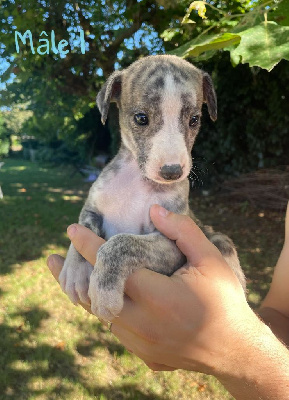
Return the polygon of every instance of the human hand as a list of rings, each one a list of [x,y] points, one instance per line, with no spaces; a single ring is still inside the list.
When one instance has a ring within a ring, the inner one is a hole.
[[[146,269],[135,272],[127,281],[125,292],[128,297],[123,311],[113,324],[113,332],[124,345],[145,361],[148,366],[155,370],[182,369],[211,373],[217,370],[221,371],[224,361],[235,363],[231,358],[236,338],[240,332],[245,319],[255,319],[256,317],[248,306],[240,283],[224,260],[217,248],[209,242],[202,232],[190,218],[170,213],[165,218],[158,213],[165,210],[155,205],[151,209],[151,218],[157,229],[171,239],[176,241],[177,245],[187,258],[187,264],[170,277],[164,276]],[[242,315],[242,319],[237,317]]]
[[[151,211],[151,217],[157,228],[171,239],[175,240],[180,249],[189,258],[186,266],[177,271],[172,277],[167,277],[145,269],[139,270],[128,279],[125,290],[126,295],[124,308],[119,317],[114,320],[113,332],[121,341],[125,345],[146,362],[152,369],[173,369],[178,368],[198,370],[207,373],[231,351],[226,342],[240,330],[240,322],[236,315],[252,314],[246,302],[241,285],[224,260],[217,248],[209,242],[199,228],[189,218],[170,213],[168,217],[163,218],[158,214],[159,206],[154,206]],[[78,225],[74,225],[67,231],[75,247],[90,263],[94,265],[98,248],[103,241],[86,228]],[[61,268],[62,260],[52,255],[49,260],[49,264],[56,276],[55,271]],[[75,235],[71,235],[72,227],[77,229]]]
[[[99,248],[105,241],[105,240],[96,235],[89,229],[81,225],[73,224],[68,227],[67,232],[70,239],[76,238],[78,249],[81,254],[90,254],[90,261],[91,265],[95,265],[96,255]],[[59,282],[59,276],[61,271],[64,264],[65,259],[61,256],[57,254],[51,254],[47,260],[47,264],[54,278]],[[92,313],[89,305],[80,301],[77,303],[79,304],[90,313]],[[86,261],[89,261],[88,257]],[[92,254],[94,255],[92,258]]]
[[[228,266],[215,246],[210,243],[199,229],[189,218],[170,213],[165,218],[160,215],[160,207],[154,206],[151,210],[151,218],[158,229],[177,243],[182,252],[187,256],[188,263],[171,277],[164,276],[146,269],[138,270],[130,276],[126,283],[124,307],[119,317],[113,320],[112,331],[128,349],[141,358],[153,370],[173,370],[179,368],[204,372],[216,376],[236,399],[248,400],[266,399],[287,399],[289,383],[289,354],[287,349],[277,340],[268,327],[260,321],[248,306],[241,285]],[[97,249],[103,241],[92,232],[83,227],[76,225],[77,229],[72,241],[77,250],[93,265],[95,261]],[[55,255],[49,258],[50,267],[56,279],[64,260]]]

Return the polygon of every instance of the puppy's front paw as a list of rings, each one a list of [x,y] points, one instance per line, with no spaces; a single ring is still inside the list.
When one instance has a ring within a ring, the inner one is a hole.
[[[62,289],[68,296],[75,305],[80,302],[90,305],[90,300],[88,294],[90,276],[93,270],[91,264],[84,260],[77,262],[70,260],[68,257],[65,262],[61,272],[59,276],[59,282]]]
[[[124,285],[120,284],[116,285],[112,288],[110,285],[106,285],[104,281],[102,280],[98,270],[94,269],[93,273],[91,275],[90,280],[89,289],[88,293],[91,301],[91,310],[97,317],[106,321],[110,321],[119,315],[123,307],[123,297]]]
[[[119,315],[123,307],[124,299],[123,301],[125,281],[132,271],[131,263],[131,258],[127,256],[131,235],[127,234],[119,234],[114,236],[113,236],[99,248],[97,255],[97,260],[92,274],[90,279],[89,292],[88,292],[91,302],[91,311],[102,320],[110,321]]]

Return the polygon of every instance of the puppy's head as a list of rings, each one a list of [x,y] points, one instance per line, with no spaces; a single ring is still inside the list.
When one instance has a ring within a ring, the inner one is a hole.
[[[217,117],[217,100],[210,76],[189,63],[175,56],[161,55],[163,56],[150,56],[137,61],[124,70],[114,72],[108,79],[97,96],[97,104],[101,113],[103,124],[106,120],[110,102],[116,102],[118,106],[122,141],[125,146],[129,149],[137,161],[144,176],[158,183],[170,183],[183,180],[188,176],[192,165],[191,156],[191,150],[200,127],[202,103],[206,102],[211,119],[215,121]]]

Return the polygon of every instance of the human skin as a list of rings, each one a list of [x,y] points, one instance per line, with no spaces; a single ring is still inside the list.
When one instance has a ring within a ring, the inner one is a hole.
[[[124,308],[118,318],[113,319],[112,333],[119,338],[122,344],[139,357],[153,370],[168,370],[181,369],[198,371],[216,376],[236,399],[289,399],[289,352],[266,325],[257,317],[247,304],[244,293],[239,282],[226,263],[217,248],[209,242],[198,227],[187,217],[165,212],[167,211],[156,205],[151,208],[151,218],[157,229],[174,241],[187,258],[187,264],[170,277],[161,275],[147,269],[138,270],[130,276],[126,283]],[[91,264],[95,263],[97,249],[104,241],[84,227],[75,224],[68,228],[68,233],[75,247]],[[48,264],[56,280],[64,260],[55,255],[49,258]]]
[[[288,204],[285,222],[285,238],[284,245],[274,271],[271,287],[261,306],[260,310],[258,312],[261,317],[271,328],[276,335],[289,347],[289,202]]]

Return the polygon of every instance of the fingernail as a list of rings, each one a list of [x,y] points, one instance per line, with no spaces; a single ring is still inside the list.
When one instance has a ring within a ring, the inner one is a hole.
[[[170,212],[166,209],[160,206],[159,205],[159,209],[158,212],[161,217],[167,217],[167,216],[169,213]]]
[[[67,229],[67,233],[69,237],[69,238],[73,238],[75,235],[77,231],[77,229],[76,224],[74,224],[70,225]]]

